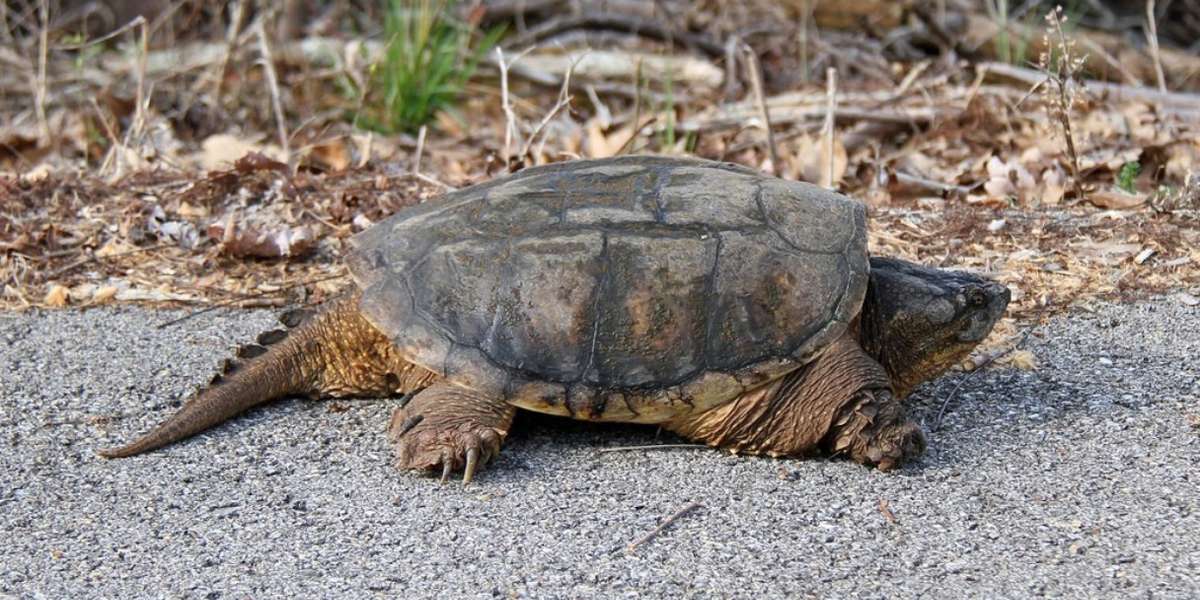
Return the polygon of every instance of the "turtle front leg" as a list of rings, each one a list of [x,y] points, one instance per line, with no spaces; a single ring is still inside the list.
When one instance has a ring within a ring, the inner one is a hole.
[[[822,452],[845,455],[858,462],[889,470],[920,454],[926,446],[920,428],[908,418],[902,404],[892,396],[888,375],[880,364],[864,352],[856,340],[848,333],[842,336],[814,361],[781,378],[745,392],[731,401],[703,412],[683,415],[664,424],[667,428],[686,437],[738,453],[778,456],[805,456]]]
[[[389,438],[394,445],[397,463],[399,468],[427,471],[441,470],[441,482],[445,482],[452,471],[463,470],[463,485],[470,483],[479,467],[489,462],[498,454],[502,443],[507,435],[516,411],[515,407],[499,399],[444,382],[439,382],[415,394],[410,401],[394,412],[389,427]]]

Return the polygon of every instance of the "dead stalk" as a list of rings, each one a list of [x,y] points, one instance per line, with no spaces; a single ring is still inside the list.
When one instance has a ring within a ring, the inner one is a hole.
[[[771,174],[778,176],[781,168],[776,146],[763,86],[761,68],[754,50],[747,44],[742,43],[742,50],[753,92],[765,133],[765,137],[771,163]]]
[[[9,11],[10,9],[8,1],[0,4],[0,35],[5,44],[14,44],[9,22]]]
[[[1146,15],[1148,26],[1146,30],[1146,35],[1155,69],[1155,73],[1158,87],[1161,93],[1167,93],[1164,73],[1161,61],[1157,31],[1156,19],[1155,0],[1147,0],[1146,5]]]
[[[40,27],[39,38],[39,54],[37,71],[34,80],[35,110],[38,125],[41,145],[46,146],[50,144],[51,136],[45,107],[47,95],[47,74],[49,21],[49,5],[48,0],[41,0],[39,10]]]
[[[420,166],[424,149],[427,132],[427,126],[423,125],[419,129],[416,147],[413,160],[411,167],[411,172],[415,175],[420,174]]]
[[[809,82],[809,35],[810,23],[812,16],[812,0],[802,0],[801,5],[801,21],[799,33],[799,44],[801,75],[801,81],[806,84]]]
[[[734,98],[738,84],[737,81],[737,67],[738,63],[737,54],[740,48],[741,44],[739,36],[735,35],[731,35],[725,45],[725,72],[724,95],[723,100],[727,102]]]
[[[1047,14],[1048,31],[1045,37],[1045,47],[1051,48],[1050,34],[1055,36],[1054,42],[1059,54],[1056,63],[1048,50],[1039,57],[1039,66],[1045,75],[1054,86],[1055,90],[1049,90],[1052,95],[1049,100],[1062,129],[1071,165],[1073,186],[1077,201],[1082,201],[1084,197],[1078,156],[1074,142],[1070,116],[1075,100],[1078,84],[1075,80],[1075,75],[1084,63],[1084,59],[1073,55],[1074,42],[1068,40],[1062,27],[1066,18],[1063,14],[1063,10],[1060,5]]]
[[[135,111],[133,121],[126,137],[126,147],[138,146],[145,128],[148,101],[145,82],[148,56],[149,52],[148,47],[149,26],[144,17],[139,15],[135,20],[140,27],[139,51],[136,76],[137,84],[135,99]]]
[[[495,49],[497,65],[500,71],[502,109],[506,118],[503,158],[506,170],[511,167],[512,152],[513,136],[518,135],[516,123],[516,117],[512,107],[509,95],[508,74],[509,64],[505,61],[503,51],[498,45]]]
[[[290,148],[290,143],[280,96],[278,81],[263,21],[259,20],[256,25],[255,32],[258,39],[264,68],[272,101],[272,107],[275,115],[279,139],[285,163],[292,167]]]
[[[225,47],[213,73],[214,79],[212,92],[214,105],[220,105],[225,76],[230,58],[235,48],[245,12],[245,2],[235,0],[230,5],[231,20],[226,33]]]
[[[828,189],[834,189],[835,185],[834,176],[834,139],[837,84],[837,70],[833,67],[829,67],[826,72],[827,83],[826,98],[826,111],[824,127],[825,144],[824,153],[825,168],[821,185]]]
[[[658,119],[658,115],[649,115],[642,123],[634,122],[633,129],[614,155],[618,156],[623,155],[631,148],[642,130],[656,123]]]
[[[532,146],[548,123],[563,109],[570,106],[572,98],[569,91],[571,78],[576,65],[586,54],[581,54],[567,69],[564,75],[563,83],[555,105],[543,118],[533,130],[522,147],[519,156],[523,158],[527,156]]]
[[[635,65],[634,79],[634,88],[635,92],[634,96],[633,119],[632,123],[634,127],[629,136],[618,150],[615,155],[621,155],[631,147],[645,125],[640,125],[641,117],[642,95],[642,86],[641,88],[643,62],[640,56]],[[647,123],[648,124],[657,120],[657,116],[652,116]]]
[[[123,152],[124,148],[123,144],[113,128],[111,124],[96,100],[95,97],[90,97],[89,100],[106,135],[110,142],[111,146],[99,168],[100,173],[107,173],[118,153]]]

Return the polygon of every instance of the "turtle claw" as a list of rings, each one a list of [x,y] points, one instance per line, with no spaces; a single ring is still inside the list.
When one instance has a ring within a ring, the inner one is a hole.
[[[395,449],[396,463],[399,468],[425,471],[440,475],[439,482],[445,484],[455,471],[461,471],[464,487],[472,482],[482,467],[498,455],[505,432],[489,427],[469,427],[461,423],[440,429],[435,419],[398,414],[393,419],[389,433]]]
[[[466,465],[464,469],[463,482],[463,486],[466,487],[472,480],[476,471],[480,452],[478,447],[472,447],[467,450],[466,461]]]

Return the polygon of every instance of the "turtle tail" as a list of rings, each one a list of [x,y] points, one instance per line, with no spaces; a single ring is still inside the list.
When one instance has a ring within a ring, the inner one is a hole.
[[[108,458],[128,457],[150,451],[200,433],[249,409],[283,397],[297,395],[376,396],[408,391],[428,384],[432,374],[399,359],[390,341],[364,318],[358,309],[358,295],[354,294],[333,303],[318,314],[303,309],[285,312],[280,319],[287,328],[269,331],[258,336],[257,343],[238,348],[237,360],[226,360],[222,371],[166,421],[126,446],[97,451],[100,456]]]

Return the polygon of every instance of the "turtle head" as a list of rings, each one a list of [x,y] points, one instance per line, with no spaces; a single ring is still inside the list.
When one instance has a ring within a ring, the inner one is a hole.
[[[865,350],[882,364],[889,373],[897,396],[904,397],[917,385],[935,377],[962,360],[986,337],[1003,314],[1010,300],[1010,290],[999,283],[965,272],[935,269],[896,259],[872,257],[870,279],[861,319],[861,342]]]

